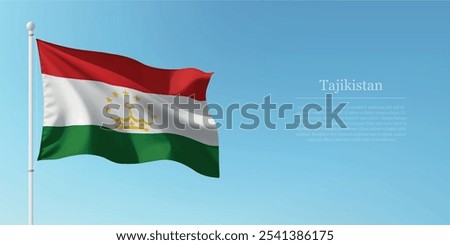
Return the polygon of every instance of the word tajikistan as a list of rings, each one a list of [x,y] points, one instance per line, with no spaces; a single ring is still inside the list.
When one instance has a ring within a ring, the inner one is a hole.
[[[336,82],[328,81],[330,80],[323,79],[318,81],[320,82],[322,91],[326,91],[333,92],[336,94],[342,91],[382,91],[383,87],[381,82],[365,82],[367,81],[356,82],[354,78],[351,82],[347,79],[337,79]]]

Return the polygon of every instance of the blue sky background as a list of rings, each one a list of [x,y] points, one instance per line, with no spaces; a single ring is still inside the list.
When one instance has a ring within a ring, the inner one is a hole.
[[[166,68],[194,67],[215,72],[208,90],[208,101],[225,106],[232,103],[260,102],[270,93],[275,103],[295,103],[298,110],[305,103],[297,97],[323,96],[317,80],[344,78],[383,82],[384,91],[377,95],[406,97],[408,120],[407,136],[390,143],[308,143],[296,135],[300,131],[270,130],[263,127],[250,131],[236,129],[219,131],[220,143],[221,179],[203,177],[179,163],[164,161],[135,165],[119,165],[94,156],[77,156],[55,161],[37,162],[35,176],[35,223],[40,224],[450,224],[450,166],[449,157],[450,119],[448,111],[450,84],[450,2],[193,2],[66,2],[0,3],[0,102],[2,106],[0,134],[0,224],[25,224],[27,220],[27,32],[24,25],[31,19],[36,23],[36,37],[70,47],[116,53],[131,57],[149,65]],[[42,94],[40,73],[35,74],[35,155],[38,149],[42,124]],[[235,125],[244,120],[235,113]],[[373,94],[356,93],[346,96],[364,96]],[[36,73],[39,65],[35,56]]]

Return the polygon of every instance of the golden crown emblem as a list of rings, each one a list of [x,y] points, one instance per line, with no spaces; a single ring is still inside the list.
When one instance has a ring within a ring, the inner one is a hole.
[[[135,109],[134,104],[130,104],[129,102],[125,102],[124,106],[127,108],[128,114],[126,117],[115,116],[111,116],[111,119],[115,121],[115,125],[116,125],[114,129],[127,130],[138,130],[148,132],[153,124],[153,121],[149,121],[142,119],[136,118],[133,114],[133,109]],[[108,96],[104,99],[106,99],[107,104],[111,104],[116,99],[120,100],[119,95],[116,91],[113,91],[112,96]],[[137,94],[132,98],[134,98],[135,102],[140,104],[141,99]],[[124,98],[130,95],[128,91],[124,90],[123,93]],[[103,108],[107,113],[111,110],[108,105]],[[152,114],[150,118],[155,119],[157,118],[157,114]],[[151,106],[148,107],[151,109]]]

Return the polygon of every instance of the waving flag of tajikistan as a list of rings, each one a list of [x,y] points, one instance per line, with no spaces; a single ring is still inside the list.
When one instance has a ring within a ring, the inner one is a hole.
[[[55,159],[82,154],[97,155],[118,163],[140,163],[165,159],[177,161],[191,168],[201,174],[213,177],[219,177],[219,157],[217,129],[213,120],[208,114],[206,103],[206,90],[212,73],[206,73],[194,68],[172,70],[153,68],[126,57],[106,53],[73,49],[38,40],[38,46],[43,79],[44,95],[44,117],[41,147],[38,160]]]

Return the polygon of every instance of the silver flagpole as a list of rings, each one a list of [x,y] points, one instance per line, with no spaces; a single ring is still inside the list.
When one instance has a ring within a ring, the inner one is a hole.
[[[33,165],[33,69],[32,64],[33,60],[33,43],[35,23],[31,22],[27,22],[26,26],[28,30],[28,224],[33,226],[33,170],[34,172]]]

